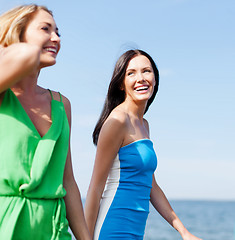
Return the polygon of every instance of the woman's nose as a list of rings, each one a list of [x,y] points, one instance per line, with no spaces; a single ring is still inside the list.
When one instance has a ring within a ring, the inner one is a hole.
[[[137,72],[137,81],[141,81],[140,82],[145,80],[144,77],[143,73],[139,72],[138,74]]]
[[[56,32],[52,32],[51,35],[51,41],[53,41],[60,42],[60,38]]]

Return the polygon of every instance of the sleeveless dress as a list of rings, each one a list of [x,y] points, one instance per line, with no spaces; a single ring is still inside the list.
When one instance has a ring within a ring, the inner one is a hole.
[[[69,136],[69,126],[63,103],[58,101],[54,100],[52,95],[51,106],[51,111],[52,125],[46,134],[42,138],[16,96],[9,88],[5,93],[0,109],[0,209],[0,239],[11,240],[68,240],[72,238],[68,231],[68,222],[66,218],[66,210],[63,198],[66,192],[63,186],[63,174],[68,150]]]
[[[101,201],[97,220],[94,233],[94,240],[106,240],[113,239],[111,240],[119,239],[128,240],[133,239],[138,240],[143,239],[147,217],[149,212],[149,207],[150,193],[152,185],[152,176],[157,166],[157,158],[153,148],[153,144],[151,140],[147,139],[142,139],[131,143],[121,148],[120,149],[115,159],[107,180],[104,192]]]

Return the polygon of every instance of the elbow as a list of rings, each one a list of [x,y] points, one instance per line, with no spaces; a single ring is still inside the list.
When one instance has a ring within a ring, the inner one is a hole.
[[[35,69],[39,66],[41,50],[39,46],[26,43],[17,43],[9,46],[10,47],[5,48],[5,52],[3,53],[4,59],[3,57],[4,61],[3,63],[7,66],[11,65],[13,67],[19,71],[18,74],[23,74],[23,75],[30,71]]]

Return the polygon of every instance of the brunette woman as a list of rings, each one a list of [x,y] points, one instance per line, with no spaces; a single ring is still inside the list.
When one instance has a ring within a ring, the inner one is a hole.
[[[144,115],[153,101],[158,90],[159,78],[158,70],[153,60],[146,52],[139,50],[129,50],[120,57],[116,64],[109,87],[107,96],[102,113],[93,133],[93,140],[97,147],[96,157],[92,176],[87,196],[85,210],[85,215],[90,232],[94,239],[106,240],[111,239],[143,239],[147,217],[149,212],[149,200],[155,208],[181,235],[184,240],[200,240],[188,232],[172,209],[167,199],[161,189],[156,182],[154,174],[157,164],[157,159],[153,147],[153,143],[150,139],[148,121],[144,119]]]

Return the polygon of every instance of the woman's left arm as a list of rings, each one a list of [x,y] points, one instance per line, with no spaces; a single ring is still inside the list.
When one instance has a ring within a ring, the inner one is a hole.
[[[153,206],[166,221],[179,232],[183,239],[184,240],[200,240],[202,239],[198,238],[190,233],[184,226],[173,210],[170,204],[165,195],[161,189],[156,182],[154,174],[153,173],[152,187],[150,196],[150,200]]]
[[[85,220],[83,209],[80,192],[76,183],[73,172],[71,158],[70,143],[69,146],[68,154],[65,166],[63,184],[65,189],[67,193],[65,197],[64,198],[66,206],[66,212],[67,218],[69,222],[69,225],[76,239],[79,239],[90,240],[90,236]],[[68,119],[69,121],[70,127],[71,129],[71,108],[69,100],[64,97],[63,96],[63,101]]]

